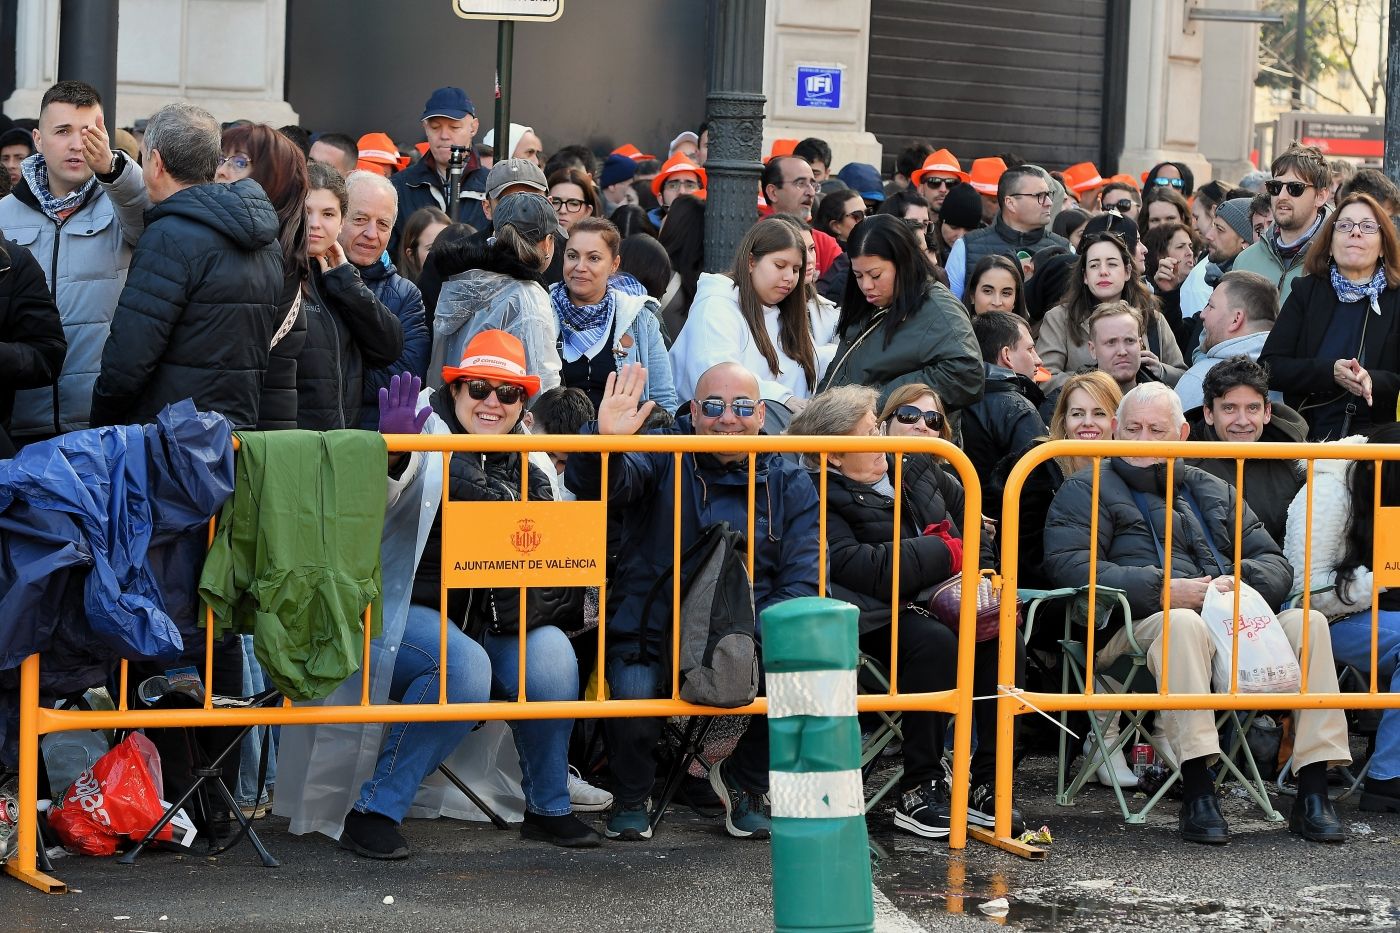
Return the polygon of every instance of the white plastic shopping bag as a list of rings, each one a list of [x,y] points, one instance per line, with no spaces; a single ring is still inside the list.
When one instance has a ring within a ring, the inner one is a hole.
[[[1240,620],[1238,642],[1238,692],[1243,693],[1292,693],[1299,691],[1301,678],[1299,664],[1281,624],[1264,599],[1249,585],[1240,580],[1239,607]],[[1232,643],[1234,628],[1234,592],[1221,592],[1212,585],[1207,589],[1201,614],[1210,632],[1215,648],[1212,666],[1212,685],[1217,692],[1228,692],[1230,688]]]

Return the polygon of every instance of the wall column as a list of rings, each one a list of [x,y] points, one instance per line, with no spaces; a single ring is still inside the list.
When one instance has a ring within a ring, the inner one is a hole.
[[[1187,9],[1200,1],[1166,2],[1159,0],[1131,0],[1128,52],[1127,108],[1125,116],[1124,148],[1119,161],[1120,171],[1138,175],[1163,160],[1187,163],[1199,185],[1212,177],[1210,164],[1201,150],[1203,95],[1202,65],[1206,24],[1186,19]]]

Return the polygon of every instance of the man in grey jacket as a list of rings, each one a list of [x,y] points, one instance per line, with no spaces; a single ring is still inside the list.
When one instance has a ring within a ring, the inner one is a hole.
[[[59,81],[44,94],[34,140],[38,151],[22,162],[22,178],[9,195],[0,200],[0,227],[6,236],[27,247],[40,264],[58,308],[69,350],[56,386],[17,393],[13,419],[13,437],[19,445],[89,427],[90,400],[113,315],[125,281],[133,249],[144,228],[144,211],[152,205],[145,190],[140,166],[110,146],[98,91],[81,81]]]
[[[1278,293],[1273,284],[1257,273],[1235,269],[1222,276],[1209,298],[1201,314],[1202,334],[1201,353],[1178,381],[1175,388],[1185,410],[1189,411],[1204,404],[1202,382],[1213,367],[1225,359],[1242,355],[1257,361],[1279,312]],[[1282,394],[1275,393],[1270,396],[1276,401],[1282,401]]]
[[[1097,552],[1097,584],[1124,590],[1134,618],[1133,637],[1147,652],[1148,671],[1160,679],[1165,654],[1170,694],[1211,694],[1214,640],[1201,614],[1208,589],[1229,592],[1234,588],[1236,491],[1220,479],[1182,463],[1174,468],[1171,501],[1167,503],[1165,457],[1114,457],[1102,463],[1097,502],[1093,495],[1093,468],[1086,468],[1065,481],[1049,508],[1044,535],[1046,574],[1055,587],[1081,587],[1089,582],[1090,554]],[[1327,794],[1326,771],[1330,763],[1350,763],[1346,721],[1342,710],[1303,709],[1295,713],[1294,769],[1299,780],[1289,830],[1313,841],[1342,842],[1347,834]],[[1180,764],[1183,799],[1178,825],[1184,840],[1210,844],[1228,843],[1229,833],[1208,768],[1221,751],[1212,711],[1182,710],[1162,713],[1171,757]],[[1185,440],[1189,429],[1176,394],[1163,383],[1137,385],[1122,398],[1113,426],[1115,439],[1164,443]],[[1275,611],[1289,594],[1294,575],[1278,546],[1246,503],[1243,509],[1238,558],[1241,576]],[[1326,618],[1314,609],[1306,628],[1310,693],[1336,693],[1338,688]],[[1102,669],[1127,653],[1131,645],[1126,628],[1101,634],[1095,663]],[[1166,520],[1172,521],[1169,647],[1163,643],[1164,536]],[[1302,609],[1277,612],[1278,620],[1296,654],[1305,636]],[[1097,540],[1091,540],[1091,523],[1097,510]]]

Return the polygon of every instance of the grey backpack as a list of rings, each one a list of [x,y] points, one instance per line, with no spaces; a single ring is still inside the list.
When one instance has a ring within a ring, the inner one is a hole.
[[[752,584],[748,575],[742,534],[731,529],[727,521],[709,525],[681,555],[680,672],[680,699],[693,703],[727,709],[747,705],[757,696],[758,662],[755,634],[756,617]],[[643,620],[650,618],[654,603],[669,608],[672,598],[672,569],[663,573],[650,589],[643,608]],[[668,669],[672,654],[670,640],[650,655],[660,655]],[[650,627],[643,628],[643,657],[648,656]]]

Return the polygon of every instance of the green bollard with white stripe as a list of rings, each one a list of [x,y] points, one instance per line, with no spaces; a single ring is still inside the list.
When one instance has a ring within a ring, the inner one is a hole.
[[[826,933],[870,933],[874,926],[873,895],[860,764],[860,730],[856,712],[856,673],[858,654],[858,609],[838,600],[808,597],[789,600],[763,611],[761,618],[770,741],[770,781],[774,923],[778,932],[819,931]]]

